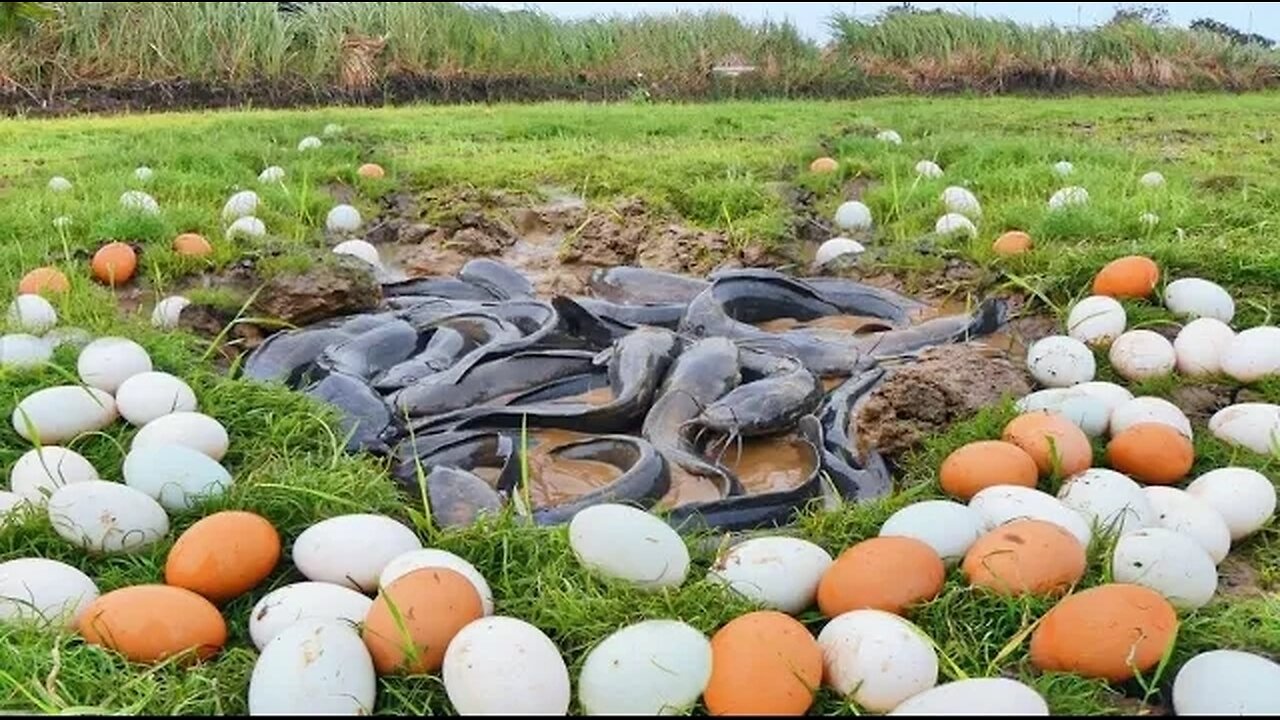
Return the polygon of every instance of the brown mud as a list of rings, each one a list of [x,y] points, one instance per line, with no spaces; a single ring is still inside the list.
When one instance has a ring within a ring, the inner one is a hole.
[[[749,494],[763,494],[795,489],[809,479],[815,470],[813,450],[808,444],[792,436],[781,436],[744,441],[740,453],[735,446],[727,451],[723,460],[725,466],[737,476]]]
[[[622,473],[618,468],[602,462],[583,460],[571,460],[555,456],[555,450],[565,445],[592,438],[591,435],[556,429],[540,429],[528,432],[528,448],[527,457],[529,473],[528,481],[531,504],[535,508],[554,507],[571,501],[580,496],[606,486],[616,480]]]

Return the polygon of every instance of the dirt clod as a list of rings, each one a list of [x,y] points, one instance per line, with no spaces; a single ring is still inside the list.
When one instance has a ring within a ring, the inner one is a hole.
[[[366,265],[354,259],[338,259],[320,264],[302,273],[284,274],[271,278],[254,302],[256,312],[295,325],[307,325],[330,317],[374,310],[382,298],[380,286]]]

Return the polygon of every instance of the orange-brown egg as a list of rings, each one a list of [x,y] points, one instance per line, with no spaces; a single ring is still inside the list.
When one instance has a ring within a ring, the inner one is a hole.
[[[1016,445],[999,441],[979,441],[963,446],[949,455],[940,468],[940,481],[942,489],[948,494],[966,501],[987,487],[999,485],[1015,485],[1031,488],[1037,487],[1038,469],[1036,463],[1026,452]]]
[[[18,294],[37,294],[44,295],[68,292],[70,285],[66,275],[54,267],[48,266],[34,269],[23,276],[18,285]]]
[[[712,674],[702,697],[711,715],[755,715],[802,716],[809,710],[822,679],[823,662],[821,649],[804,625],[787,615],[774,611],[760,611],[741,616],[727,624],[712,637]]]
[[[1190,440],[1178,431],[1163,423],[1142,423],[1130,427],[1114,437],[1107,447],[1107,459],[1112,468],[1144,483],[1163,485],[1175,484],[1185,478],[1191,470],[1194,462],[1194,448]]]
[[[811,173],[824,174],[835,172],[838,168],[838,162],[829,157],[821,157],[814,160],[811,164],[809,169]]]
[[[997,254],[1003,256],[1013,256],[1025,253],[1031,249],[1033,245],[1031,237],[1027,233],[1020,231],[1009,231],[997,238],[993,245],[993,251]]]
[[[1064,593],[1083,578],[1087,563],[1085,550],[1072,534],[1056,524],[1035,520],[1017,520],[1001,526],[983,536],[970,548],[963,561],[962,570],[972,585],[986,588],[1000,595],[1055,594]]]
[[[362,165],[358,168],[357,173],[360,177],[368,179],[382,179],[385,175],[385,171],[380,165],[372,163],[367,163]]]
[[[274,569],[280,557],[281,545],[277,531],[265,518],[249,512],[229,511],[212,514],[197,522],[182,534],[169,552],[165,568],[165,583],[197,592],[215,603],[226,602],[247,592],[263,581]]]
[[[1110,262],[1096,276],[1093,285],[1093,294],[1119,298],[1141,299],[1150,297],[1159,280],[1160,272],[1158,265],[1149,258],[1141,256],[1130,256]]]
[[[1096,587],[1067,597],[1045,615],[1031,638],[1031,662],[1042,671],[1066,672],[1117,683],[1134,677],[1136,671],[1146,673],[1156,666],[1174,640],[1178,623],[1175,610],[1165,598],[1153,590],[1135,585],[1112,584]]]
[[[1019,447],[1034,460],[1042,476],[1049,476],[1056,471],[1064,478],[1091,468],[1093,460],[1093,451],[1088,438],[1078,426],[1060,415],[1046,412],[1034,412],[1022,415],[1010,422],[1003,432],[1003,440]]]
[[[96,278],[103,283],[113,286],[118,286],[127,283],[133,276],[137,267],[137,256],[133,248],[122,242],[112,242],[99,249],[95,254],[91,263],[92,270]]]
[[[227,632],[225,621],[216,608],[201,596],[186,589],[164,585],[145,585],[122,588],[101,596],[87,608],[78,623],[79,632],[87,642],[113,649],[133,662],[152,663],[190,651],[199,659],[205,659],[217,653],[226,642]]]
[[[824,615],[833,618],[843,613],[861,609],[874,609],[900,614],[909,606],[932,599],[941,591],[945,573],[944,563],[935,550],[920,540],[904,537],[877,537],[859,543],[845,550],[828,569],[820,581],[817,596],[819,606]]]
[[[173,242],[173,249],[178,255],[192,257],[205,257],[213,254],[213,248],[206,238],[196,233],[184,233],[177,236]]]
[[[406,574],[381,590],[365,619],[363,637],[379,674],[423,674],[440,671],[447,645],[464,626],[484,616],[481,598],[474,585],[457,571],[440,568],[427,568]]]

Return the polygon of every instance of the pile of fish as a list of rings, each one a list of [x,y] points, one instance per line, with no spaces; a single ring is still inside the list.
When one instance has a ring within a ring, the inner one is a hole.
[[[475,259],[453,277],[431,277],[384,285],[384,305],[375,313],[346,317],[274,335],[252,352],[242,367],[246,378],[284,383],[339,408],[350,451],[385,455],[398,482],[416,498],[425,492],[435,523],[457,527],[513,502],[516,511],[540,524],[564,523],[590,504],[623,502],[664,511],[678,528],[746,529],[786,524],[811,501],[864,500],[882,496],[892,488],[889,469],[874,449],[857,449],[855,406],[900,363],[929,347],[993,333],[1006,321],[1004,303],[990,299],[970,313],[911,324],[924,306],[895,293],[840,278],[797,279],[769,270],[726,270],[703,280],[629,266],[600,270],[591,278],[591,297],[537,299],[528,279],[494,259]]]

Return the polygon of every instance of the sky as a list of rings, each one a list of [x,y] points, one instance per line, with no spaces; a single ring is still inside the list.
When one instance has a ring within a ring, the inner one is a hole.
[[[851,12],[859,16],[873,15],[883,8],[898,3],[880,2],[719,2],[495,2],[490,4],[514,9],[531,6],[561,17],[574,18],[613,14],[662,13],[683,10],[725,9],[748,19],[790,19],[809,37],[824,41],[829,35],[824,21],[835,11]],[[1033,24],[1090,25],[1105,21],[1113,15],[1117,2],[979,2],[945,3],[918,2],[920,8],[941,8]],[[1280,2],[1170,2],[1161,4],[1169,10],[1172,22],[1184,26],[1196,18],[1211,17],[1242,30],[1255,32],[1280,41]]]

